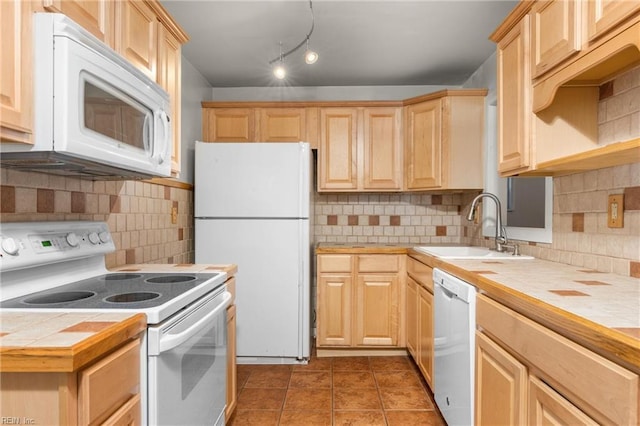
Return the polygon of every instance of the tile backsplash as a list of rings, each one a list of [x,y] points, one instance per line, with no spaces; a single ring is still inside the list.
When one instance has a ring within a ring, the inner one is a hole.
[[[189,263],[194,261],[193,222],[193,190],[161,185],[143,181],[92,181],[69,177],[2,169],[0,193],[0,222],[91,220],[108,222],[117,251],[106,256],[107,268],[134,263]],[[177,209],[177,224],[171,224],[172,209]]]
[[[316,243],[344,243],[413,244],[459,243],[461,219],[460,215],[462,194],[376,194],[354,193],[352,194],[317,194],[315,200],[314,237]]]

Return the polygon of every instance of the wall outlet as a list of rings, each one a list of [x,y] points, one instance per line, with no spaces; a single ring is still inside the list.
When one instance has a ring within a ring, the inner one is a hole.
[[[622,228],[624,225],[624,194],[616,194],[614,195],[609,195],[608,200],[608,227],[613,228]]]

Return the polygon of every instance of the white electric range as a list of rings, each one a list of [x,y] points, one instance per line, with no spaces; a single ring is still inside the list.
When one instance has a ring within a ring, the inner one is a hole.
[[[142,416],[143,424],[224,424],[226,381],[226,310],[231,298],[225,284],[227,276],[224,271],[207,273],[163,272],[109,272],[105,265],[105,255],[116,250],[106,222],[70,222],[0,223],[0,310],[6,311],[71,312],[122,312],[145,313],[148,327],[142,342],[141,371]]]

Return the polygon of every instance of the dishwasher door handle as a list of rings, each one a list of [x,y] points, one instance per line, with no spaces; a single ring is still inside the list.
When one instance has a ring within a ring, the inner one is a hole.
[[[451,299],[456,298],[457,298],[458,295],[450,290],[439,283],[436,282],[435,285],[443,292],[445,296]]]

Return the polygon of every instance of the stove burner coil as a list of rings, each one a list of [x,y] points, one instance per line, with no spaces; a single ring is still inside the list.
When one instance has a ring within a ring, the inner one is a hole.
[[[158,284],[167,283],[176,283],[192,281],[196,279],[196,277],[191,275],[167,275],[165,276],[155,277],[147,279],[146,282],[151,283],[160,283]]]
[[[93,296],[97,293],[89,291],[71,291],[69,292],[62,292],[50,294],[36,296],[24,299],[22,303],[29,304],[39,305],[69,302],[85,299]]]
[[[140,278],[142,276],[139,274],[108,274],[103,277],[103,279],[107,281],[120,280],[124,280]]]
[[[113,295],[103,299],[107,302],[116,303],[131,303],[144,301],[156,299],[162,295],[158,293],[148,292],[133,292],[131,293],[125,293]]]

